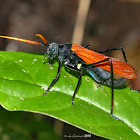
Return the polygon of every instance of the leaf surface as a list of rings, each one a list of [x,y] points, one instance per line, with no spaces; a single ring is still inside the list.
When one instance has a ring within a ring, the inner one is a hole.
[[[51,68],[48,64],[42,64],[43,55],[25,53],[15,52],[0,52],[0,104],[6,109],[12,111],[24,111],[41,113],[63,121],[70,124],[89,132],[106,138],[113,139],[135,140],[139,139],[140,131],[140,96],[138,92],[132,91],[131,92],[130,88],[125,86],[114,90],[115,94],[114,107],[114,114],[120,119],[124,120],[124,125],[122,121],[118,121],[111,117],[110,113],[111,99],[111,92],[110,88],[102,85],[98,85],[92,78],[87,75],[83,75],[81,84],[74,101],[75,106],[72,106],[71,101],[72,96],[78,80],[78,73],[74,73],[64,67],[62,69],[60,77],[54,86],[52,87],[50,92],[46,95],[42,95],[55,77],[57,72],[58,64],[54,63]]]

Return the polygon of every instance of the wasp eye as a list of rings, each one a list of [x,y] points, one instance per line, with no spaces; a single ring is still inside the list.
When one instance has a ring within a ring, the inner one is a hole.
[[[51,48],[50,51],[52,54],[55,53],[55,49],[53,48]]]

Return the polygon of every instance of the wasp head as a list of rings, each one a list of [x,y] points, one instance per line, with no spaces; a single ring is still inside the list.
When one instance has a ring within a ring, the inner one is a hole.
[[[54,57],[58,56],[58,52],[59,46],[57,43],[53,42],[49,44],[47,50],[48,57],[51,59],[56,58]]]

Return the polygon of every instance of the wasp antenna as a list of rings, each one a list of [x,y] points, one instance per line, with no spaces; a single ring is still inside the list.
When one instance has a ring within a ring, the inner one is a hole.
[[[46,45],[47,43],[47,41],[44,36],[40,34],[36,34],[36,36],[40,37],[43,41]]]
[[[1,38],[12,39],[10,40],[15,40],[28,43],[38,45],[42,44],[41,43],[34,41],[23,39],[14,37],[6,36],[2,36],[0,35]]]
[[[48,44],[44,43],[39,43],[39,45],[44,46],[50,46]]]

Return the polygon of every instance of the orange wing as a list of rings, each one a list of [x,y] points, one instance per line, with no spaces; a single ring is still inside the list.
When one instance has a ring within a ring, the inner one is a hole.
[[[93,51],[80,46],[81,45],[73,44],[71,50],[85,62],[88,64],[90,64],[101,61],[105,59],[109,58],[109,57]],[[123,61],[110,57],[112,61],[113,67],[113,73],[115,73],[121,75],[121,76],[126,78],[128,79],[132,79],[136,78],[136,75],[135,75],[133,67],[129,64]],[[110,71],[110,62],[108,61],[95,65],[98,67],[105,70]]]

